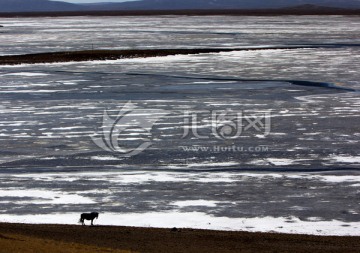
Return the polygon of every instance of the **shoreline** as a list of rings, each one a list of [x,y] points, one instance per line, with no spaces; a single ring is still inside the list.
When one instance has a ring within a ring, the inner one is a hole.
[[[12,223],[0,223],[0,248],[7,249],[7,253],[17,252],[7,248],[8,244],[17,249],[21,248],[22,244],[26,244],[26,248],[38,250],[42,247],[51,247],[61,249],[70,245],[75,246],[78,251],[71,252],[104,252],[105,249],[114,252],[195,252],[199,253],[204,252],[267,252],[271,251],[282,252],[355,252],[359,250],[360,246],[360,237],[356,236],[322,236],[274,233],[260,233],[225,231],[174,228],[173,229],[109,226],[54,225],[43,225]]]
[[[360,9],[323,8],[316,9],[286,8],[284,9],[263,9],[255,10],[237,9],[205,10],[207,9],[201,10],[118,10],[114,11],[110,10],[98,11],[79,11],[57,12],[0,12],[0,17],[5,18],[34,17],[58,17],[81,16],[154,16],[225,16],[294,16],[317,15],[322,16],[335,15],[360,16]]]
[[[48,63],[72,62],[91,61],[95,61],[99,60],[103,61],[110,60],[129,59],[134,58],[140,58],[157,57],[175,55],[197,54],[206,53],[214,53],[235,51],[233,49],[215,48],[201,49],[155,49],[133,50],[91,50],[69,51],[50,52],[18,55],[10,55],[0,56],[0,65],[14,65],[25,64]]]
[[[189,48],[167,49],[133,49],[115,50],[103,49],[105,50],[97,49],[90,50],[68,51],[49,52],[15,55],[0,55],[0,65],[13,65],[28,64],[51,63],[73,62],[90,61],[100,61],[138,58],[158,57],[180,55],[194,55],[199,54],[228,52],[241,51],[279,50],[307,49],[316,48],[329,48],[352,47],[359,47],[360,44],[312,44],[306,45],[273,46],[263,47],[225,48]]]
[[[360,236],[359,230],[360,222],[355,219],[346,221],[334,218],[326,220],[319,216],[307,217],[297,217],[290,214],[279,217],[268,216],[248,217],[214,216],[201,211],[187,211],[173,210],[165,212],[144,211],[111,212],[101,212],[101,210],[94,208],[95,211],[100,212],[100,219],[94,224],[104,226],[126,226],[146,228],[147,227],[168,229],[176,227],[216,231],[239,232],[239,231],[257,233],[274,233],[321,236],[334,236],[338,237],[345,236]],[[0,215],[0,222],[40,225],[50,224],[59,225],[76,225],[79,217],[79,213],[74,211],[67,213],[23,214],[16,215],[6,214]],[[210,201],[199,200],[186,203],[184,205],[193,203],[197,203],[205,205],[214,202]],[[89,224],[89,222],[84,223]]]

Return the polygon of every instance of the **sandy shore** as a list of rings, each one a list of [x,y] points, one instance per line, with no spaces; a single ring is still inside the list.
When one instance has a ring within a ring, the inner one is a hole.
[[[235,49],[213,48],[207,48],[203,49],[160,49],[138,50],[94,50],[72,51],[55,52],[41,53],[20,55],[0,56],[0,65],[32,64],[39,63],[49,63],[62,62],[81,61],[108,60],[114,60],[128,58],[138,58],[155,57],[173,55],[198,54],[203,53],[212,53],[227,52],[232,51]]]
[[[207,252],[360,252],[360,237],[328,237],[304,235],[295,235],[268,233],[233,232],[187,229],[169,229],[147,228],[104,226],[47,225],[17,224],[0,223],[0,252],[10,253],[15,252],[109,252],[194,252],[198,253]]]
[[[116,60],[121,59],[138,58],[157,57],[173,55],[186,55],[190,54],[213,53],[236,51],[255,50],[261,50],[258,48],[241,49],[227,48],[201,48],[197,49],[159,49],[137,50],[92,50],[74,51],[52,52],[20,55],[0,56],[0,65],[11,65],[26,64],[47,63],[66,62],[89,61]],[[282,49],[282,47],[275,47],[273,48],[266,48],[269,49]],[[284,49],[290,49],[295,47],[284,47]]]
[[[209,53],[214,53],[238,51],[248,51],[271,50],[284,50],[310,48],[335,48],[353,46],[359,47],[359,44],[310,44],[306,45],[273,46],[240,48],[198,48],[190,49],[192,48],[176,49],[145,49],[123,50],[93,50],[71,51],[50,52],[18,55],[8,55],[0,56],[0,65],[9,65],[28,64],[47,63],[68,62],[91,61],[116,60],[121,59],[138,58],[157,57],[175,55],[185,55]]]

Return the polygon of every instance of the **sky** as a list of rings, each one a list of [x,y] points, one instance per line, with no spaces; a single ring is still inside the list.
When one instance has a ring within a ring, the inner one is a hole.
[[[61,0],[65,2],[76,3],[87,3],[102,2],[120,2],[133,1],[135,0]]]

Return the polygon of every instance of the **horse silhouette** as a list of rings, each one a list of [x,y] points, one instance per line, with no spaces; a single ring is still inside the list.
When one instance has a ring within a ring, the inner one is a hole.
[[[98,219],[99,213],[95,212],[91,212],[93,213],[82,213],[79,221],[80,223],[81,221],[82,225],[85,225],[85,220],[91,220],[91,226],[93,226],[93,221],[95,218]]]

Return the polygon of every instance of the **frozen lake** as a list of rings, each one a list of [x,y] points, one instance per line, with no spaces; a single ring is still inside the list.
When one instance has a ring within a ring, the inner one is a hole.
[[[184,226],[200,228],[323,234],[359,234],[359,148],[360,32],[360,18],[354,17],[167,17],[87,17],[0,19],[0,55],[55,51],[91,49],[107,49],[239,47],[256,47],[262,50],[107,61],[6,66],[0,66],[0,221],[51,222],[52,214],[62,214],[62,223],[75,223],[79,212],[95,210],[103,214],[103,224],[164,226],[161,220],[179,219],[183,221],[168,226]],[[263,50],[268,46],[300,45],[303,48]],[[109,117],[110,128],[104,127],[104,110]],[[152,123],[150,129],[142,129],[143,121]],[[131,153],[145,143],[146,147],[137,154]],[[94,144],[94,139],[102,141],[107,148]],[[146,217],[153,217],[153,221],[146,223]],[[320,45],[333,45],[329,49]]]

